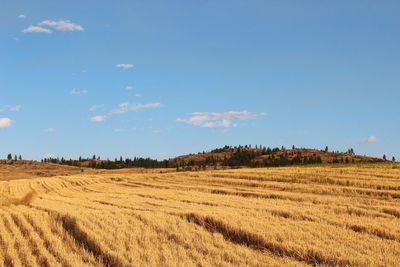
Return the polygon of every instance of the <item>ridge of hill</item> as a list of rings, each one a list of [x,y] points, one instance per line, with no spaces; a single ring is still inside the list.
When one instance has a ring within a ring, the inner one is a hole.
[[[241,166],[258,167],[281,166],[309,164],[344,163],[366,163],[383,162],[384,160],[375,157],[356,155],[353,149],[344,152],[324,150],[305,148],[295,148],[287,149],[283,147],[274,149],[263,147],[240,146],[236,147],[227,146],[213,150],[208,152],[204,152],[179,156],[170,160],[170,164],[183,167],[200,166],[216,166],[237,167]]]
[[[43,163],[34,161],[24,160],[0,160],[0,180],[2,181],[20,179],[28,179],[38,177],[66,176],[78,174],[82,172],[81,168],[50,163]],[[93,173],[97,173],[100,171],[94,170],[88,170],[86,172]]]
[[[143,168],[177,168],[177,170],[195,170],[211,168],[226,168],[249,167],[270,167],[315,164],[338,163],[367,163],[382,162],[385,160],[367,156],[355,155],[353,148],[345,152],[329,151],[327,147],[323,150],[303,148],[297,148],[287,149],[283,147],[279,148],[270,148],[259,146],[254,147],[248,146],[224,146],[224,147],[205,152],[198,153],[179,156],[164,160],[159,160],[148,158],[143,158],[137,157],[125,159],[121,157],[114,160],[102,160],[94,155],[92,158],[84,158],[80,157],[79,160],[52,158],[44,159],[43,162],[82,167],[101,169]]]

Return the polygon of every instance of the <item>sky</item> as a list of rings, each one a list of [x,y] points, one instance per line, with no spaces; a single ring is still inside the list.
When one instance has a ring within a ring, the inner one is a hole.
[[[98,156],[106,158],[142,156],[161,159],[231,145],[259,144],[269,146],[324,148],[343,151],[353,147],[357,154],[400,158],[400,1],[284,0],[154,1],[119,0],[115,1],[0,0],[0,157],[4,158],[9,153],[20,154],[27,159],[39,159],[49,156],[70,158]]]

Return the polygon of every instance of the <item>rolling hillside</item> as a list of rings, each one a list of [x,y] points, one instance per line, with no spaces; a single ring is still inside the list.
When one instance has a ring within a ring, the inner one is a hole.
[[[294,148],[290,149],[280,148],[263,148],[259,147],[255,148],[248,146],[233,147],[225,146],[224,148],[216,149],[209,152],[205,152],[181,156],[175,158],[170,160],[170,165],[185,166],[219,166],[234,167],[245,166],[258,167],[283,166],[309,164],[340,163],[363,163],[382,162],[383,160],[372,157],[357,155],[350,149],[346,152],[330,151],[302,148]]]

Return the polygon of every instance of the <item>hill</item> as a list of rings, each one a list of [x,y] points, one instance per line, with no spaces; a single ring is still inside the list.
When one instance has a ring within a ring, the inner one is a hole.
[[[55,163],[78,167],[85,167],[99,169],[145,168],[176,168],[179,170],[197,170],[211,168],[217,169],[226,168],[249,167],[271,167],[300,165],[334,163],[366,163],[383,162],[384,160],[372,157],[356,155],[352,148],[345,152],[323,150],[302,148],[297,148],[287,149],[283,147],[279,148],[270,148],[259,146],[254,147],[248,146],[238,146],[236,147],[227,146],[207,152],[180,156],[166,160],[159,160],[148,158],[135,157],[133,158],[117,158],[114,160],[101,160],[97,157],[85,158],[80,157],[78,160],[59,158],[49,158],[42,160],[45,163]]]
[[[183,167],[183,168],[192,167],[216,166],[219,167],[244,167],[242,166],[255,167],[288,166],[293,165],[319,164],[330,163],[361,163],[382,162],[382,159],[367,156],[355,155],[353,148],[345,152],[312,149],[291,147],[293,149],[287,149],[283,147],[274,149],[263,147],[240,146],[236,147],[226,146],[222,148],[213,150],[209,152],[205,152],[180,156],[170,160],[170,164]]]
[[[47,163],[42,163],[34,161],[18,160],[20,161],[8,160],[0,160],[0,180],[3,181],[19,179],[28,179],[40,177],[64,176],[80,174],[83,170],[79,167],[67,166],[57,164]],[[92,173],[98,173],[99,171],[87,169],[85,172]]]

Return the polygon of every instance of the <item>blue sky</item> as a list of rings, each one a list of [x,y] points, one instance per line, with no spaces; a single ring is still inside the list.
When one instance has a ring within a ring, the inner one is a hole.
[[[39,159],[46,155],[71,157],[99,155],[105,158],[140,156],[166,158],[181,154],[207,150],[224,145],[261,144],[268,146],[298,146],[324,148],[327,144],[334,151],[354,148],[356,153],[400,158],[399,130],[400,124],[400,1],[394,1],[196,1],[56,1],[0,0],[0,154],[14,153],[22,154],[24,158]]]

